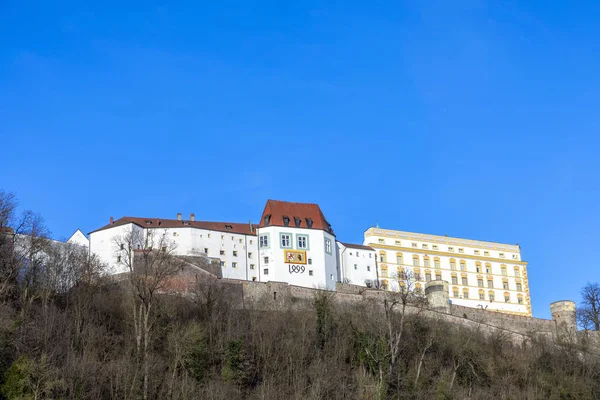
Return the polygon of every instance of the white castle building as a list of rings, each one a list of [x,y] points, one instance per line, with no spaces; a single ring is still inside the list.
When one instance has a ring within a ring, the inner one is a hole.
[[[371,228],[365,232],[363,245],[338,242],[331,226],[317,204],[299,203],[268,200],[263,211],[259,224],[245,223],[196,221],[193,213],[185,220],[180,213],[176,219],[125,217],[115,220],[89,234],[89,251],[96,254],[116,273],[126,272],[122,251],[116,240],[132,231],[145,238],[163,238],[162,245],[172,246],[174,255],[189,256],[203,256],[220,259],[222,277],[226,278],[264,282],[277,281],[305,287],[335,290],[338,282],[398,291],[409,275],[412,279],[416,290],[422,290],[426,282],[433,280],[444,280],[449,283],[450,299],[456,304],[522,315],[531,315],[526,263],[521,258],[519,246]]]

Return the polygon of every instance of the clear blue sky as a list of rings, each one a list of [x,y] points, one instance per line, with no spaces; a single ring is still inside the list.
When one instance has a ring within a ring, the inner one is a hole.
[[[598,257],[600,108],[600,2],[492,1],[326,2],[322,1],[158,2],[34,2],[0,1],[0,188],[17,193],[23,207],[42,213],[55,237],[68,237],[78,226],[86,233],[122,215],[173,217],[178,211],[205,220],[257,221],[267,198],[319,203],[342,241],[361,242],[363,231],[377,222],[386,228],[520,244],[528,262],[534,316],[549,317],[548,303],[560,299],[579,299],[579,289],[588,281],[600,281]]]

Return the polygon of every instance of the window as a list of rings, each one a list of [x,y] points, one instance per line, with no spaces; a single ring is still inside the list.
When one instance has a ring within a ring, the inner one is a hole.
[[[484,256],[489,256],[489,254],[490,256],[489,251],[484,251]]]
[[[286,233],[280,233],[280,244],[282,248],[291,248],[291,235]]]
[[[522,284],[518,282],[517,284],[516,282],[516,290],[518,291],[522,291]]]
[[[224,235],[221,235],[221,239],[223,240],[224,239]]]
[[[480,265],[476,265],[476,272],[479,273],[481,272],[481,267]]]
[[[457,298],[459,297],[459,291],[457,287],[454,287],[453,290],[453,296]]]
[[[425,275],[425,279],[427,282],[431,281],[431,273],[426,273]]]
[[[436,276],[436,280],[442,280],[442,275],[440,273],[436,273],[435,278]]]
[[[306,218],[307,227],[310,229],[311,227],[312,229],[313,223],[312,219],[308,218]]]
[[[403,255],[401,253],[397,253],[397,264],[398,264],[402,265],[403,263]]]
[[[415,286],[415,293],[418,294],[422,294],[423,292],[421,284],[417,283]]]
[[[452,283],[453,285],[457,285],[458,283],[458,281],[457,276],[452,276]]]
[[[297,248],[300,249],[308,249],[308,236],[306,235],[297,235]]]
[[[367,266],[367,271],[370,272],[370,266]]]
[[[313,276],[313,270],[309,270],[309,276]]]
[[[220,264],[221,267],[225,267],[225,262],[223,261],[221,261]]]
[[[383,277],[387,277],[388,275],[388,273],[387,266],[382,266],[381,269],[381,276]]]
[[[491,267],[488,265],[487,264],[485,268],[486,270],[486,274],[490,274],[491,272]]]
[[[468,284],[468,282],[467,277],[462,277],[462,284],[463,286],[467,286]]]
[[[269,273],[269,271],[266,267],[263,271],[264,276],[265,275],[268,275]]]
[[[211,236],[210,232],[207,236],[208,236],[209,239]]]
[[[264,218],[264,225],[267,226],[271,223],[270,222],[271,215],[266,215]]]
[[[352,256],[352,252],[349,252],[349,255]]]
[[[487,285],[488,283],[488,288],[492,288],[494,287],[493,284],[493,280],[489,279],[488,278]]]
[[[503,289],[507,290],[509,289],[509,285],[507,281],[503,281]]]
[[[237,268],[237,262],[232,262],[232,268]]]
[[[397,275],[398,279],[405,279],[405,273],[403,267],[398,267],[397,270]]]
[[[515,277],[518,277],[516,278],[520,277],[520,271],[518,267],[515,267],[514,270]]]
[[[483,279],[479,278],[478,277],[477,284],[478,282],[478,287],[484,287],[484,284]]]
[[[523,304],[523,296],[520,294],[517,295],[518,304]]]
[[[301,223],[301,219],[297,217],[294,217],[295,227],[300,227]]]
[[[474,250],[474,254],[476,255],[480,255],[480,251],[478,250]]]
[[[312,265],[312,258],[308,258],[308,264],[311,265]]]
[[[372,258],[372,253],[369,253],[369,258]]]
[[[480,290],[479,293],[479,299],[481,300],[485,300],[485,294],[484,292]]]
[[[465,299],[469,299],[469,293],[468,289],[464,289],[463,292],[463,298]]]
[[[236,257],[238,256],[238,252],[237,251],[233,251],[233,256]]]
[[[440,262],[439,258],[435,258],[434,261],[434,267],[436,268],[440,268]]]
[[[400,246],[401,245],[401,241],[396,240],[395,243],[395,245]]]
[[[495,300],[495,296],[494,292],[490,291],[488,294],[489,300],[490,302],[494,302]]]
[[[120,250],[124,250],[125,249],[125,245],[124,244],[120,244]]]
[[[220,250],[220,255],[225,255],[225,251],[224,250]]]
[[[250,252],[248,254],[248,258],[252,258],[252,254],[254,253]]]
[[[428,245],[426,244],[422,244],[422,248],[424,249],[428,249]]]
[[[460,267],[461,271],[465,271],[466,269],[466,262],[461,260],[460,263]]]
[[[510,302],[510,294],[507,292],[504,293],[504,298],[506,303]]]
[[[269,257],[264,257],[264,263],[267,264],[269,263]]]
[[[382,244],[386,241],[384,239],[380,238],[379,240],[378,238],[378,243]]]
[[[450,262],[450,266],[451,270],[455,270],[456,268],[456,264],[454,260],[451,260]]]
[[[239,240],[240,245],[243,241],[242,239],[239,239]]]
[[[205,255],[206,254],[208,254],[208,248],[204,248]]]
[[[357,270],[357,264],[354,264],[354,270]]]
[[[231,230],[232,230],[232,226],[230,225],[225,225],[227,231],[228,229],[228,231]]]
[[[464,253],[464,248],[459,248],[458,251],[460,253]]]
[[[518,259],[518,255],[514,254],[512,256],[513,259],[517,260]]]
[[[415,281],[420,281],[422,280],[420,272],[416,272],[414,273]]]
[[[502,265],[501,268],[501,273],[503,276],[507,276],[507,271],[506,266]]]
[[[418,246],[418,244],[416,243],[412,243],[412,247],[415,248],[419,247]]]
[[[122,259],[121,255],[118,255],[117,258],[117,263],[121,263],[121,259]]]
[[[413,266],[419,266],[419,260],[418,256],[413,256]]]
[[[250,264],[250,270],[254,270],[255,268],[255,264]]]
[[[283,218],[283,222],[285,227],[288,227],[289,225],[290,220],[289,217],[285,216]]]
[[[253,244],[253,240],[251,238],[249,241],[250,246],[251,245]]]
[[[332,247],[331,240],[329,239],[325,239],[325,249],[326,253],[331,254],[332,254]]]
[[[359,257],[359,253],[360,252],[356,251],[356,256]]]
[[[499,253],[499,257],[501,258],[505,258],[505,254],[503,253]]]
[[[269,236],[267,235],[261,235],[259,238],[259,247],[262,248],[268,248],[269,246]]]
[[[438,250],[438,245],[432,245],[432,249],[434,250]]]
[[[381,252],[380,255],[380,262],[386,262],[386,254],[385,252]]]
[[[454,248],[452,247],[448,247],[448,251],[450,252],[454,252]]]
[[[428,257],[424,257],[424,265],[425,267],[429,267],[430,266],[430,262]]]

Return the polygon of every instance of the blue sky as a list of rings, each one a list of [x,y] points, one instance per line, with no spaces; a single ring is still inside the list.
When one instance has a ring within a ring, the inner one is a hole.
[[[597,255],[600,208],[599,143],[600,2],[488,1],[326,2],[322,1],[122,2],[26,2],[0,1],[0,188],[17,193],[23,207],[40,212],[57,238],[69,236],[77,227],[88,232],[121,215],[172,217],[179,211],[206,220],[257,221],[267,198],[319,203],[342,241],[361,242],[363,231],[377,222],[385,228],[521,244],[524,259],[528,261],[534,316],[549,317],[548,303],[561,299],[579,299],[579,289],[589,281],[600,281]]]

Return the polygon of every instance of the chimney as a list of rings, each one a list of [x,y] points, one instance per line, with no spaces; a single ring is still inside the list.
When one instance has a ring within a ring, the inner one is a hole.
[[[110,218],[110,224],[113,224],[114,222],[114,220],[112,216]]]
[[[192,213],[190,215],[190,221],[193,221],[191,222],[195,221],[195,215],[196,214]]]
[[[177,213],[177,220],[180,221],[182,220],[182,215],[181,213]]]
[[[254,232],[254,228],[252,223],[250,219],[249,221],[250,233],[253,233]]]

